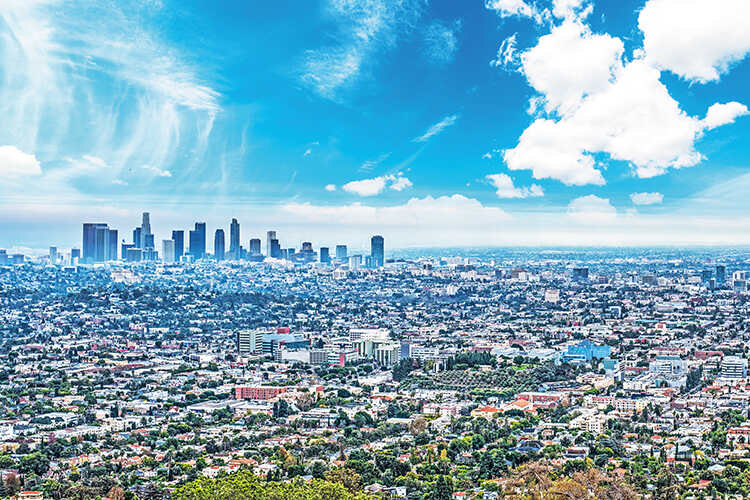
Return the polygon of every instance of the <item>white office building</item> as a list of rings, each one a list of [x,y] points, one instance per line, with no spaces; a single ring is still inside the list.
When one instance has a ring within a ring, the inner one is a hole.
[[[734,379],[747,378],[747,359],[734,356],[725,356],[721,363],[720,377]]]
[[[167,263],[171,263],[175,262],[175,244],[174,240],[170,239],[168,240],[162,240],[162,258],[163,262]]]

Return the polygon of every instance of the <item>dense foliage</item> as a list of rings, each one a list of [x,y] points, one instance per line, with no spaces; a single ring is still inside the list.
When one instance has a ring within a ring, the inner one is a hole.
[[[518,392],[538,390],[543,383],[575,379],[575,368],[566,364],[558,365],[550,363],[536,365],[504,365],[489,370],[465,369],[458,369],[460,365],[456,365],[456,369],[447,370],[427,376],[421,375],[411,375],[403,382],[408,385],[414,384],[420,387],[430,389],[469,390],[481,390],[483,396],[491,396],[510,397]],[[484,394],[488,390],[498,394]]]
[[[204,477],[185,484],[174,491],[171,497],[174,500],[323,500],[366,500],[370,497],[361,493],[350,492],[343,484],[320,480],[314,480],[308,483],[301,481],[286,482],[264,481],[247,470],[242,470],[225,477],[214,479]]]

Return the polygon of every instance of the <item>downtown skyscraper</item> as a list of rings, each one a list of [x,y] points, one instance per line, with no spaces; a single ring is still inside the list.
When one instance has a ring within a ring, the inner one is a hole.
[[[151,231],[150,220],[150,215],[147,211],[142,214],[142,222],[140,234],[141,239],[137,248],[141,248],[145,250],[153,249],[155,248],[154,241],[154,236]]]
[[[172,239],[174,242],[174,260],[179,262],[181,258],[184,254],[184,230],[172,230]]]
[[[103,262],[117,259],[117,249],[118,231],[114,229],[110,229],[106,223],[83,223],[83,236],[82,245],[84,262],[92,263],[99,262]]]
[[[214,239],[214,260],[221,261],[225,259],[225,248],[226,250],[225,241],[225,234],[223,229],[216,229]]]
[[[376,235],[371,238],[371,255],[372,263],[373,267],[383,267],[384,263],[384,239],[381,235]]]
[[[201,223],[197,222],[195,224],[195,229],[189,231],[189,252],[195,260],[204,258],[206,254],[206,222]]]
[[[267,233],[266,244],[266,253],[267,257],[273,257],[272,253],[273,243],[271,242],[276,241],[278,244],[277,234],[276,236],[276,231],[268,231]]]
[[[266,247],[267,257],[274,258],[282,258],[282,252],[280,244],[277,235],[276,231],[267,231],[267,240]]]
[[[340,245],[336,245],[335,249],[335,253],[336,259],[343,261],[347,259],[348,255],[347,251],[347,247],[348,246],[339,244]]]
[[[230,245],[229,252],[231,260],[239,260],[241,257],[240,232],[240,225],[236,218],[233,218],[230,225]]]
[[[261,240],[258,238],[253,238],[249,240],[248,252],[250,256],[259,256],[262,254],[261,249]]]

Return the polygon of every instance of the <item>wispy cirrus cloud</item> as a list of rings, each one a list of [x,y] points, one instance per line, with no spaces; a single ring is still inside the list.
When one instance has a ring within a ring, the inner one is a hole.
[[[413,139],[413,142],[417,142],[419,143],[426,142],[434,136],[438,135],[448,128],[455,124],[459,117],[456,113],[445,117],[443,119],[429,127],[422,135],[417,137]]]
[[[375,159],[366,160],[362,164],[359,169],[362,171],[370,171],[375,167],[379,165],[384,161],[390,157],[391,153],[389,151],[388,153],[384,153]]]
[[[186,171],[202,164],[216,116],[221,112],[220,95],[185,54],[163,41],[156,26],[162,3],[146,0],[84,0],[73,2],[58,0],[7,0],[0,3],[0,114],[0,140],[36,157],[43,167],[41,187],[49,175],[56,179],[74,179],[81,171],[80,167],[96,157],[107,163],[116,174],[138,180],[136,173],[140,165],[149,165],[166,172],[188,150],[192,160],[181,164]],[[65,157],[82,158],[76,162],[64,162]]]
[[[650,205],[662,203],[664,197],[662,193],[656,192],[642,192],[638,193],[631,193],[630,196],[632,202],[637,205]]]
[[[330,16],[340,25],[340,30],[335,36],[335,43],[323,48],[308,51],[302,61],[299,78],[307,86],[322,97],[333,100],[339,100],[341,91],[349,88],[360,79],[365,68],[372,67],[377,55],[393,47],[397,42],[402,32],[411,30],[422,13],[424,2],[420,0],[328,0],[328,9]]]
[[[458,20],[450,24],[439,21],[435,21],[426,27],[423,34],[424,53],[428,60],[434,64],[439,65],[445,65],[451,63],[454,59],[458,50],[459,46],[458,34],[461,32],[462,22]]]
[[[162,177],[172,177],[172,173],[168,170],[149,165],[143,165],[141,168],[152,173],[157,176]]]

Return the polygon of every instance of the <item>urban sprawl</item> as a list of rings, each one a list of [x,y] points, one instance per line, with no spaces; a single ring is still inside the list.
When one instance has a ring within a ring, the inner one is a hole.
[[[106,224],[83,224],[82,247],[32,257],[0,250],[0,498],[47,499],[379,498],[390,499],[747,498],[750,494],[750,443],[748,353],[750,254],[741,250],[620,249],[586,251],[556,249],[386,252],[382,236],[373,236],[367,255],[348,255],[347,246],[282,248],[275,231],[241,246],[239,222],[230,222],[228,248],[222,228],[215,232],[213,253],[207,252],[206,225],[198,222],[190,232],[176,231],[157,248],[147,213],[128,244]]]

